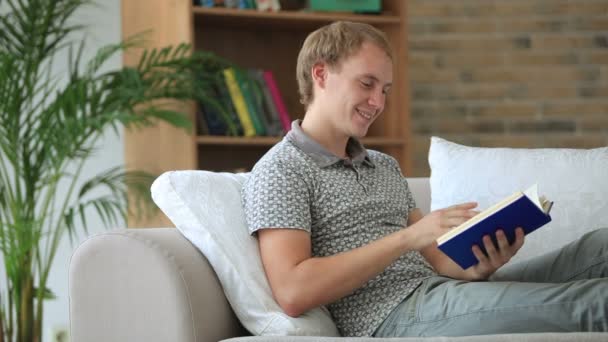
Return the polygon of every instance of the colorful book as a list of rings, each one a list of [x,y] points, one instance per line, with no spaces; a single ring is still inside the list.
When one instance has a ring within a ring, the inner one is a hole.
[[[200,107],[197,111],[197,126],[199,135],[227,135],[227,128],[225,124],[221,119],[220,114],[211,106],[202,104],[199,104]]]
[[[281,136],[283,132],[282,124],[279,117],[270,92],[263,77],[263,70],[257,69],[252,69],[248,71],[253,83],[253,92],[257,107],[261,117],[263,120],[267,130],[267,134],[271,136]]]
[[[240,121],[242,128],[243,126],[244,136],[248,137],[255,136],[256,132],[248,112],[247,106],[244,99],[241,91],[236,79],[234,69],[228,68],[223,70],[225,81],[234,106]]]
[[[244,136],[244,131],[235,108],[223,75],[222,75],[218,81],[215,86],[216,86],[218,96],[218,100],[225,108],[227,112],[230,122],[234,125],[235,129],[235,136]]]
[[[524,192],[519,191],[506,198],[441,236],[437,240],[438,248],[465,270],[479,262],[472,251],[472,246],[477,245],[486,253],[483,242],[482,237],[488,234],[495,242],[495,232],[499,229],[503,230],[510,244],[515,241],[515,231],[516,227],[522,227],[526,235],[543,226],[552,220],[549,214],[553,203],[538,195],[538,185],[534,185]]]
[[[285,105],[283,101],[282,96],[274,77],[272,71],[263,71],[263,77],[270,91],[274,103],[278,112],[283,128],[284,132],[287,133],[291,128],[291,121]]]
[[[250,117],[254,127],[257,136],[266,136],[266,128],[259,112],[259,110],[256,105],[252,87],[251,80],[245,72],[239,69],[233,69],[235,74],[236,79],[239,86],[247,107],[247,111]]]

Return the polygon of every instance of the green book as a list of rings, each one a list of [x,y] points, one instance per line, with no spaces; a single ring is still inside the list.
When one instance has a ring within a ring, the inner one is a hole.
[[[261,114],[258,109],[254,98],[254,91],[252,88],[251,80],[246,73],[239,69],[235,69],[235,74],[238,86],[241,90],[250,117],[253,124],[256,135],[261,136],[267,135],[266,128],[262,119],[261,118]]]

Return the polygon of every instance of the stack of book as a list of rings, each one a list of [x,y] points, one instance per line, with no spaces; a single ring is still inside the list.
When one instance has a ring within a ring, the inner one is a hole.
[[[197,115],[197,127],[199,135],[243,136],[247,137],[258,136],[281,136],[288,132],[291,125],[291,121],[278,86],[272,72],[267,70],[253,69],[245,70],[231,67],[223,70],[217,81],[211,86],[209,100],[199,103]]]
[[[277,11],[281,9],[281,5],[279,0],[195,0],[192,2],[196,5],[204,7],[224,7],[228,8],[249,9],[256,9],[262,11],[270,10],[271,11]]]

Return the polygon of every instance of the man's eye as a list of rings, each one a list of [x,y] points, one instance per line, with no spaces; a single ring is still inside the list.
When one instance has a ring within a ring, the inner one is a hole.
[[[367,82],[361,82],[362,86],[366,88],[371,88],[372,86],[372,84]]]

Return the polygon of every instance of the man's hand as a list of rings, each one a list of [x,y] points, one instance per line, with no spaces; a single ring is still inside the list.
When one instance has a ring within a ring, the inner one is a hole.
[[[501,267],[507,263],[519,250],[522,246],[524,242],[524,232],[522,228],[517,228],[515,232],[516,234],[516,240],[510,245],[503,231],[499,229],[496,233],[497,246],[495,246],[491,238],[487,235],[483,237],[483,241],[487,256],[483,252],[479,246],[475,245],[471,248],[479,263],[469,268],[464,272],[469,273],[470,279],[479,280],[486,279],[497,271]]]
[[[484,237],[484,245],[489,255],[484,254],[478,246],[473,246],[473,252],[480,262],[476,265],[464,270],[437,248],[435,239],[455,226],[464,222],[478,213],[472,209],[476,207],[476,203],[465,203],[432,212],[425,216],[417,208],[410,213],[408,222],[411,226],[407,228],[416,230],[416,242],[414,248],[420,250],[425,258],[439,274],[457,279],[470,280],[485,280],[511,259],[524,244],[524,231],[520,228],[516,229],[516,240],[510,246],[503,232],[499,230],[496,235],[498,246],[495,246],[489,236]]]
[[[478,205],[474,202],[468,202],[437,210],[423,216],[417,211],[410,214],[410,222],[411,226],[408,228],[416,232],[416,239],[414,248],[418,250],[422,250],[435,244],[436,239],[453,228],[458,226],[465,222],[479,213],[473,209]]]

